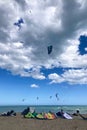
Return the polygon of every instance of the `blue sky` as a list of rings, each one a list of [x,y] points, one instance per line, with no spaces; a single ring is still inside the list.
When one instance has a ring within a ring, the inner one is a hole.
[[[0,105],[60,105],[87,105],[87,100],[86,102],[87,96],[87,12],[87,0],[70,0],[69,1],[65,0],[33,0],[35,1],[29,0],[20,0],[22,1],[14,0],[9,0],[5,1],[1,0],[0,3],[0,17],[2,18],[0,21]],[[47,50],[48,46],[52,46],[52,51],[49,55]]]

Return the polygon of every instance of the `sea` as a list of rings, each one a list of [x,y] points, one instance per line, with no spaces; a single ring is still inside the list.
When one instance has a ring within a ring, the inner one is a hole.
[[[20,113],[25,109],[28,107],[29,107],[33,110],[34,110],[39,113],[44,112],[49,112],[50,111],[55,113],[61,110],[62,108],[64,112],[68,112],[68,113],[72,114],[76,112],[76,110],[79,110],[81,114],[87,114],[87,105],[34,105],[36,106],[32,105],[27,106],[29,105],[15,105],[9,106],[5,105],[7,106],[0,106],[0,113],[6,112],[11,110],[15,110],[13,111]]]

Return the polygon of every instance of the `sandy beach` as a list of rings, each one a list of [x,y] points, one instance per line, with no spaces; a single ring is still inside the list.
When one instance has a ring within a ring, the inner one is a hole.
[[[19,114],[16,115],[18,116],[14,116],[6,117],[0,116],[0,130],[87,130],[87,120],[84,120],[80,117],[74,117],[74,119],[70,120],[58,118],[53,120],[44,120],[32,119],[28,119],[24,118]]]

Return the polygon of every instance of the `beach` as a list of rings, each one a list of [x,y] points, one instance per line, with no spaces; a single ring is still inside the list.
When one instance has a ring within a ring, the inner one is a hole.
[[[71,120],[58,118],[53,120],[47,120],[31,119],[27,119],[25,118],[20,114],[19,113],[15,116],[10,116],[8,117],[0,116],[0,130],[87,130],[87,120],[83,120],[81,117],[77,116],[76,116],[72,119]],[[87,118],[87,115],[85,115],[86,116]]]

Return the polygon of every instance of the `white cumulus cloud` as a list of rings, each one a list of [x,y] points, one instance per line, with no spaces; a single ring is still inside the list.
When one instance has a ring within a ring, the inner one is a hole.
[[[31,84],[31,88],[37,88],[40,87],[36,84]]]
[[[60,75],[56,74],[58,73],[49,74],[48,77],[51,81],[50,83],[57,83],[68,82],[70,84],[87,84],[87,69],[75,69],[77,70],[73,69],[71,69],[66,71],[62,74]]]
[[[52,0],[20,0],[11,0],[3,1],[5,0],[0,0],[0,54],[0,68],[2,68],[10,71],[12,74],[17,75],[28,77],[34,77],[32,78],[43,80],[41,79],[46,79],[45,73],[41,72],[43,68],[48,69],[61,67],[66,68],[75,68],[79,69],[80,68],[83,70],[87,65],[87,54],[81,55],[80,54],[79,45],[80,43],[79,38],[82,34],[87,36],[87,1],[85,0]],[[16,25],[15,27],[14,23],[17,22],[20,18],[22,18],[24,22],[21,26],[20,30]],[[57,75],[56,79],[52,82],[56,81],[61,82],[65,80],[64,76]],[[47,47],[52,44],[53,48],[52,53],[48,56]],[[85,50],[87,50],[86,47]],[[77,70],[76,73],[78,73]]]

